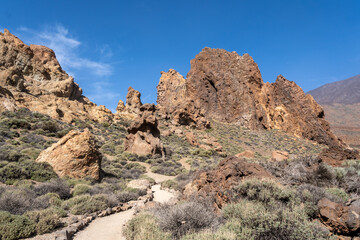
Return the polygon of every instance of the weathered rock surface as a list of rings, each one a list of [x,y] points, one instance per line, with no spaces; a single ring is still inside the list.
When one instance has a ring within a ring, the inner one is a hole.
[[[272,152],[272,160],[279,161],[283,161],[289,159],[289,153],[284,151],[282,151],[276,150]]]
[[[333,202],[326,198],[322,198],[318,203],[318,207],[320,211],[320,218],[323,224],[327,226],[329,230],[335,233],[340,234],[356,236],[359,232],[360,228],[360,199],[353,202],[348,206],[338,203]]]
[[[155,116],[155,104],[143,104],[139,109],[140,113],[132,123],[128,129],[128,134],[124,142],[124,150],[138,155],[159,154],[163,154],[163,150],[162,145],[160,141],[160,132],[158,128],[158,124],[157,120]]]
[[[11,107],[4,107],[7,109],[12,109],[18,107],[25,107],[31,110],[43,113],[55,118],[70,122],[75,118],[82,119],[89,119],[101,122],[112,120],[112,112],[103,106],[98,106],[82,95],[82,89],[75,83],[73,78],[66,73],[61,67],[57,60],[54,52],[50,49],[44,46],[32,45],[28,46],[19,39],[13,35],[6,29],[4,33],[0,33],[0,80],[1,92],[6,91],[12,94],[5,97],[3,93],[0,98],[7,98],[11,103]],[[0,107],[0,112],[5,108]],[[4,104],[9,106],[8,102]]]
[[[73,130],[71,131],[57,142],[47,149],[42,152],[36,160],[38,162],[48,162],[53,168],[56,173],[61,177],[70,176],[68,177],[79,178],[90,177],[97,180],[100,179],[101,162],[102,156],[98,149],[95,139],[88,129],[86,129],[82,132]]]
[[[220,208],[229,200],[224,194],[225,191],[240,183],[239,182],[246,178],[273,178],[273,176],[269,173],[261,166],[257,164],[247,162],[245,159],[232,156],[221,161],[217,167],[213,170],[207,172],[203,172],[198,175],[193,181],[186,186],[183,192],[186,197],[190,197],[195,194],[202,196],[209,196],[214,198],[216,205]]]
[[[250,151],[251,150],[248,150],[244,151],[235,155],[235,156],[239,158],[243,157],[248,158],[254,158],[255,156],[254,152]]]
[[[190,125],[200,127],[208,124],[208,120],[213,119],[219,121],[239,124],[251,129],[280,129],[296,136],[312,140],[322,144],[344,148],[348,147],[332,133],[328,123],[324,118],[324,112],[322,108],[310,95],[306,95],[299,86],[279,75],[274,83],[264,83],[257,65],[247,53],[241,56],[234,52],[230,52],[220,49],[204,48],[191,62],[191,68],[185,80],[179,73],[172,69],[167,72],[163,72],[158,86],[158,108],[164,118],[172,117],[177,124]]]

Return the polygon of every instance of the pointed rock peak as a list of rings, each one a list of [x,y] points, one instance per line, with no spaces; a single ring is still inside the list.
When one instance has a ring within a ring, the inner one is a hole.
[[[129,86],[128,91],[126,98],[126,110],[130,113],[138,113],[139,111],[139,109],[142,105],[141,98],[140,100],[141,94],[139,91],[135,90],[131,87],[130,88]]]
[[[121,100],[119,100],[116,110],[117,113],[121,112],[125,110],[125,105],[123,101]]]
[[[186,89],[184,77],[174,69],[169,69],[169,71],[167,72],[161,72],[162,75],[160,79],[159,83],[157,87],[158,92],[157,93],[157,103],[162,106],[167,107],[174,107],[180,105],[184,102],[186,97],[185,90]]]

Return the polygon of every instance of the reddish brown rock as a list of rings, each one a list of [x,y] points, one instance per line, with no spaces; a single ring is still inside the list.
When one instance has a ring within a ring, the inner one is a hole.
[[[199,146],[199,142],[198,142],[196,137],[193,132],[187,132],[185,135],[187,140],[191,145],[195,146]]]
[[[113,117],[111,111],[102,106],[97,106],[82,95],[82,89],[75,83],[73,78],[63,71],[57,60],[54,52],[50,49],[44,46],[32,45],[28,46],[5,29],[4,33],[0,33],[0,86],[4,89],[11,93],[12,97],[8,98],[11,102],[12,100],[17,107],[25,107],[31,110],[43,113],[55,118],[70,122],[75,118],[84,120],[105,121],[110,121]]]
[[[160,141],[160,132],[158,128],[158,123],[154,113],[155,109],[154,104],[143,104],[139,109],[140,113],[132,123],[128,129],[128,135],[124,142],[124,150],[138,155],[159,154],[163,154],[163,150],[162,145]]]
[[[341,234],[355,236],[359,232],[360,228],[360,200],[355,201],[349,206],[344,205],[340,203],[333,202],[326,198],[322,198],[318,203],[318,207],[320,212],[320,219],[324,225],[328,227],[330,231],[331,231],[337,234]]]
[[[276,150],[277,151],[273,151],[272,154],[272,160],[279,161],[283,161],[289,159],[289,154],[288,152]]]
[[[126,98],[126,104],[125,109],[130,113],[139,113],[140,111],[140,107],[142,106],[141,99],[140,100],[141,95],[139,91],[135,90],[131,87],[130,88],[129,86],[128,91]]]
[[[348,147],[332,133],[328,123],[325,119],[323,109],[310,95],[306,95],[299,86],[279,75],[274,83],[264,83],[257,65],[248,54],[239,55],[235,52],[228,52],[222,49],[216,49],[204,48],[191,62],[191,68],[185,80],[179,73],[171,69],[166,73],[162,72],[158,88],[158,107],[163,117],[174,120],[176,124],[189,125],[197,127],[202,126],[209,120],[213,119],[218,121],[238,124],[251,129],[279,129],[299,137],[315,141],[319,143],[346,149]]]
[[[239,158],[243,157],[248,158],[254,158],[255,156],[254,152],[250,151],[251,150],[248,150],[244,151],[235,155],[235,156]]]
[[[214,198],[216,205],[220,208],[229,200],[224,194],[225,191],[230,189],[244,179],[249,178],[273,178],[273,176],[264,169],[264,168],[257,164],[248,162],[244,159],[231,156],[221,161],[217,167],[213,170],[207,172],[203,172],[198,175],[193,181],[186,186],[183,192],[186,197],[191,197],[192,195],[209,196]]]
[[[57,142],[40,154],[36,161],[39,162],[48,162],[52,166],[54,170],[61,178],[66,176],[74,178],[81,178],[90,177],[97,180],[100,179],[101,162],[102,156],[98,149],[95,138],[87,128],[84,132],[80,132],[73,130],[71,131]]]

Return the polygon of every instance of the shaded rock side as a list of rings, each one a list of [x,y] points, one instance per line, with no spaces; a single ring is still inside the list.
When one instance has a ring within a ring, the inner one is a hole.
[[[82,89],[74,81],[73,77],[69,76],[61,67],[53,51],[47,47],[36,45],[26,45],[19,39],[13,35],[8,30],[4,30],[4,33],[0,33],[0,86],[10,92],[17,107],[25,107],[31,110],[46,114],[54,118],[70,122],[75,118],[82,119],[89,119],[97,121],[108,121],[112,119],[112,112],[103,106],[97,106],[82,95]]]
[[[82,132],[73,130],[71,131],[57,142],[47,149],[42,152],[36,160],[38,162],[48,162],[52,166],[54,170],[61,178],[66,176],[74,178],[81,178],[90,177],[97,180],[100,179],[101,162],[102,156],[96,144],[95,138],[87,128]]]
[[[124,150],[138,155],[163,154],[163,150],[162,145],[160,141],[160,132],[158,128],[158,122],[155,116],[155,104],[145,104],[140,107],[140,113],[131,124],[128,129],[128,134],[124,142]]]
[[[252,58],[247,53],[241,56],[234,52],[228,52],[222,49],[204,48],[191,62],[191,68],[185,79],[174,70],[162,74],[158,87],[158,97],[157,101],[159,110],[171,115],[176,120],[179,112],[186,115],[185,120],[177,122],[185,125],[192,121],[197,125],[197,121],[203,117],[207,120],[212,119],[224,122],[235,123],[251,129],[280,129],[296,136],[308,139],[331,146],[345,146],[330,130],[329,124],[324,118],[324,111],[310,95],[306,95],[299,86],[279,75],[275,83],[264,83],[259,68]]]
[[[186,197],[190,197],[193,195],[200,195],[206,197],[213,197],[218,208],[221,208],[229,199],[223,194],[228,190],[240,183],[243,179],[250,178],[273,178],[273,176],[269,173],[261,166],[255,163],[251,163],[247,162],[244,158],[239,158],[235,156],[231,156],[221,161],[217,167],[213,170],[208,171],[200,173],[192,182],[185,186],[185,188],[183,192]]]

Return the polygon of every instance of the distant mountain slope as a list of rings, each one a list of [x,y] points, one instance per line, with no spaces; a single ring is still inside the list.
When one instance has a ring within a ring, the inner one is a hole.
[[[360,103],[360,75],[358,75],[344,80],[326,84],[320,87],[309,92],[319,104],[332,104],[336,103],[343,104],[349,104]]]
[[[327,84],[320,87],[309,92],[308,93],[312,95],[317,102],[321,104],[324,109],[326,120],[330,122],[331,128],[335,134],[347,143],[354,147],[360,148],[360,74],[351,78],[336,82]]]

